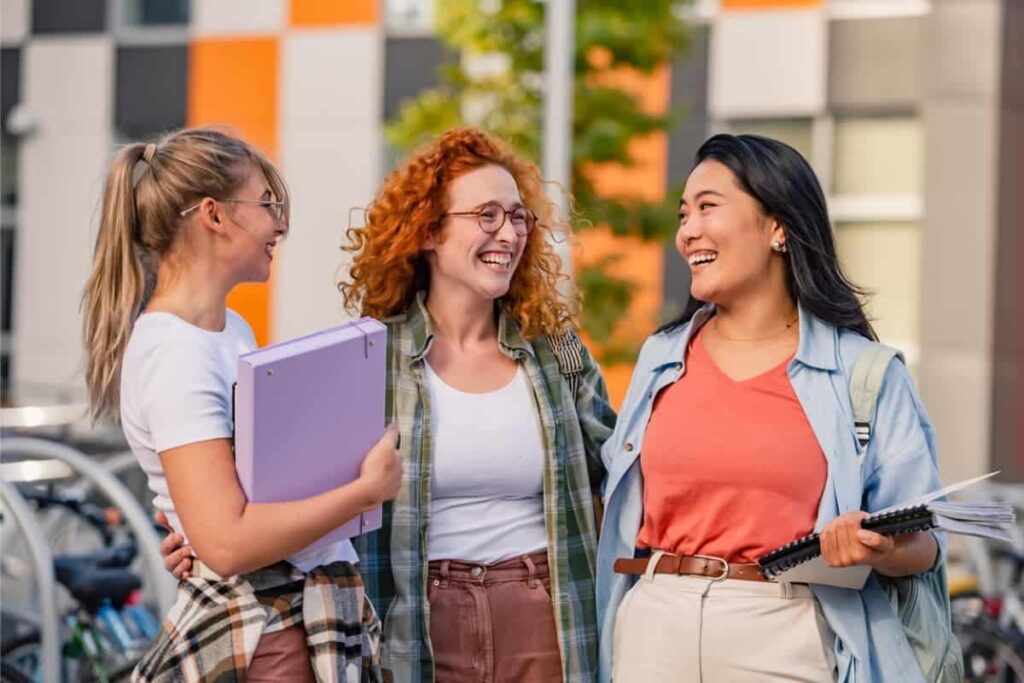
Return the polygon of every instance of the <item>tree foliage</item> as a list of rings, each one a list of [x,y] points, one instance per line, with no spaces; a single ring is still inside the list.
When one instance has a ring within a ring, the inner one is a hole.
[[[587,217],[583,225],[607,225],[615,234],[660,240],[675,230],[674,201],[656,202],[600,196],[586,170],[601,163],[633,164],[628,150],[631,141],[669,128],[675,113],[651,113],[643,111],[634,95],[602,82],[601,75],[625,69],[648,73],[665,64],[687,46],[687,31],[677,17],[678,0],[578,0],[576,16],[575,75],[572,158],[572,193],[577,214]],[[410,150],[443,131],[462,123],[474,123],[502,137],[531,159],[539,159],[543,114],[544,2],[537,0],[442,0],[437,3],[436,27],[439,37],[449,49],[449,57],[440,70],[439,85],[404,103],[395,119],[387,127],[388,142],[401,150]],[[590,338],[607,348],[604,361],[623,354],[614,349],[615,324],[629,305],[635,286],[607,273],[608,259],[578,267],[576,279],[585,301],[583,325]]]

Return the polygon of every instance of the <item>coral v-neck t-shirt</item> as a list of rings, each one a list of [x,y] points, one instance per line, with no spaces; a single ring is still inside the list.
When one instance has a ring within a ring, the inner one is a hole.
[[[755,562],[759,556],[812,531],[828,470],[824,455],[786,374],[789,360],[753,378],[737,382],[720,370],[705,348],[699,333],[690,346],[684,376],[663,390],[656,399],[643,442],[640,459],[644,482],[644,516],[637,547],[659,549],[682,555],[711,555],[739,563]]]

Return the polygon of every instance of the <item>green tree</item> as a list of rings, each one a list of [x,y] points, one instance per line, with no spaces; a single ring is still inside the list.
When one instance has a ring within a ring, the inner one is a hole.
[[[578,0],[576,18],[575,77],[571,191],[578,214],[587,218],[580,225],[607,225],[617,235],[632,235],[647,239],[661,239],[675,230],[674,200],[655,203],[598,196],[584,170],[588,165],[611,162],[631,165],[627,147],[632,139],[668,129],[674,114],[651,115],[642,111],[633,95],[616,88],[598,84],[594,76],[624,67],[648,73],[667,62],[687,46],[687,31],[676,15],[679,0]],[[451,55],[440,71],[440,85],[405,103],[387,129],[388,142],[405,152],[454,125],[471,122],[499,135],[531,159],[538,160],[543,109],[544,3],[538,0],[442,0],[437,3],[437,32]],[[583,324],[588,336],[602,346],[601,360],[612,362],[633,356],[635,340],[617,341],[616,324],[629,305],[635,287],[632,282],[612,277],[606,272],[615,256],[577,268],[577,282],[585,301]]]

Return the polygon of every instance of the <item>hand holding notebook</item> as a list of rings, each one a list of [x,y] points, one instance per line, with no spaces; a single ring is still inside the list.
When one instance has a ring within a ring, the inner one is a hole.
[[[1009,541],[1008,527],[1015,522],[1015,514],[1011,505],[1000,503],[957,503],[941,501],[937,499],[996,474],[991,474],[958,483],[896,506],[875,513],[861,521],[862,528],[890,536],[932,529]],[[763,573],[774,580],[793,583],[813,583],[852,588],[861,588],[871,570],[870,566],[831,567],[822,559],[819,534],[812,534],[796,540],[761,557],[759,561]]]

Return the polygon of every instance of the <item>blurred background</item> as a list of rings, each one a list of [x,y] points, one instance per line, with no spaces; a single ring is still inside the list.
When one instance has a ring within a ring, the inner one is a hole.
[[[585,298],[584,334],[604,366],[615,404],[621,403],[639,342],[685,304],[690,272],[672,246],[676,203],[698,145],[714,132],[753,132],[785,140],[807,156],[825,188],[844,266],[853,281],[873,292],[868,308],[882,340],[903,350],[937,429],[942,476],[949,482],[997,469],[1007,492],[1024,479],[1024,281],[1019,265],[1024,246],[1024,0],[584,0],[546,5],[538,0],[0,0],[2,155],[0,370],[4,438],[44,436],[106,461],[124,450],[116,425],[89,426],[83,420],[79,303],[91,260],[103,175],[118,145],[186,125],[228,124],[281,165],[293,192],[292,228],[268,285],[239,287],[229,303],[247,318],[262,344],[332,325],[347,317],[335,284],[347,271],[341,246],[388,171],[425,138],[461,122],[479,124],[505,137],[571,190],[577,212],[574,236],[562,247]],[[546,29],[552,7],[567,8],[570,23],[560,45]],[[566,81],[544,70],[551,49],[561,49],[571,65]],[[118,477],[147,506],[143,484],[121,463]],[[565,134],[545,140],[544,125],[562,110]],[[568,155],[561,170],[546,163],[553,144]],[[6,478],[32,476],[8,468]]]

